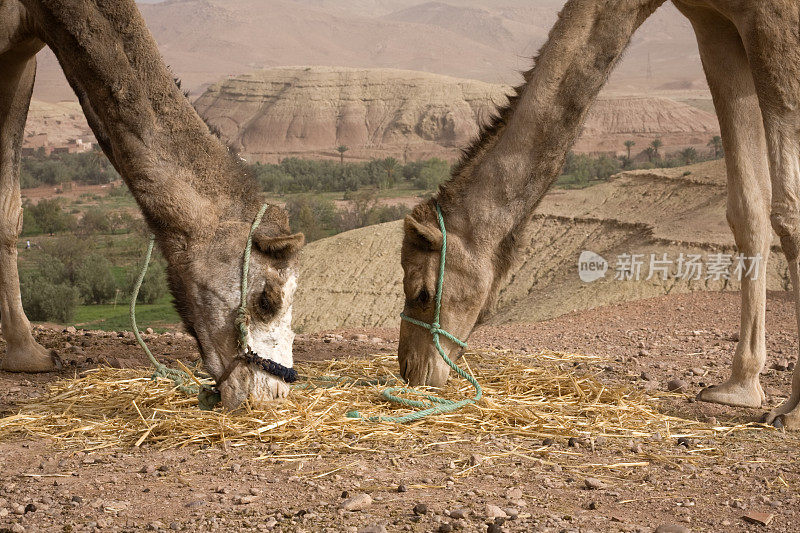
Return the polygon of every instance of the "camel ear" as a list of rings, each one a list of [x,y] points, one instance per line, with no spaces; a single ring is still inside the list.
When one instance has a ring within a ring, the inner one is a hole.
[[[423,249],[432,250],[440,250],[442,245],[443,236],[439,228],[427,223],[419,221],[412,214],[406,216],[404,222],[404,229],[406,238],[415,245]]]
[[[256,232],[253,236],[253,241],[254,247],[263,253],[270,256],[282,259],[287,259],[297,254],[303,246],[305,242],[305,236],[301,233],[290,235],[274,237],[261,232]]]

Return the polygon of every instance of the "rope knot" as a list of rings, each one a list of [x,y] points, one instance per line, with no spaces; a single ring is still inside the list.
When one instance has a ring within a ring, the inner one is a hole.
[[[247,340],[249,320],[249,314],[246,307],[242,306],[237,311],[235,323],[236,326],[239,331],[239,337],[238,341],[241,349],[246,349],[247,345]]]
[[[438,322],[434,322],[430,324],[430,326],[429,330],[433,333],[438,333],[440,330],[440,325]]]

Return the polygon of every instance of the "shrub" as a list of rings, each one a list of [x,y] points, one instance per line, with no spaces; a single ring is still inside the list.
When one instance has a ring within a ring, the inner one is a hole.
[[[21,188],[36,187],[42,185],[60,185],[66,189],[72,181],[88,184],[105,184],[119,179],[119,175],[101,151],[97,150],[89,152],[70,154],[57,154],[45,155],[42,149],[34,155],[22,159],[20,175]]]
[[[325,199],[305,195],[290,199],[286,206],[293,231],[303,232],[308,242],[329,236],[338,225],[340,216],[333,202]]]
[[[78,232],[83,235],[89,235],[97,233],[109,233],[111,230],[111,216],[107,211],[97,207],[93,207],[86,210],[83,217],[78,224]]]
[[[76,282],[76,272],[84,262],[84,258],[91,253],[91,242],[86,239],[81,239],[74,235],[67,235],[43,244],[43,250],[45,255],[49,255],[58,260],[63,266],[64,280],[74,285]]]
[[[168,291],[166,275],[166,270],[162,261],[158,260],[152,260],[141,286],[137,299],[137,303],[146,304],[152,304],[158,302]],[[141,268],[141,264],[138,264],[135,269],[130,272],[128,282],[129,292],[132,296],[134,286]]]
[[[77,225],[76,218],[72,215],[63,210],[63,202],[59,199],[43,199],[34,205],[27,201],[24,206],[23,221],[23,236],[45,233],[59,233],[73,230]]]
[[[124,182],[120,182],[119,184],[113,185],[109,187],[107,195],[112,198],[125,198],[132,197],[132,195],[127,187]]]
[[[74,273],[74,284],[78,289],[84,303],[100,304],[112,301],[117,289],[115,280],[111,271],[111,264],[108,259],[96,252],[85,257],[76,267]]]
[[[65,283],[54,283],[41,276],[39,272],[23,272],[20,276],[20,286],[23,308],[28,318],[35,321],[50,321],[63,323],[72,321],[79,300],[78,291],[74,288]]]
[[[425,161],[410,163],[405,166],[403,172],[404,178],[412,183],[415,187],[426,190],[434,190],[442,183],[450,178],[451,168],[448,162],[437,158],[435,158]]]
[[[350,206],[341,213],[339,231],[346,231],[371,225],[401,219],[410,211],[404,206],[380,206],[377,191],[373,189],[366,189],[344,195]]]

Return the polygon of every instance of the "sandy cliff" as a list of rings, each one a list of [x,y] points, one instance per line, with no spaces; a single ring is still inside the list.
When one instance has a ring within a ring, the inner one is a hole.
[[[224,139],[247,157],[263,161],[273,161],[291,155],[307,157],[338,157],[335,148],[340,145],[348,146],[347,158],[391,157],[414,159],[436,156],[454,160],[477,133],[480,124],[488,120],[498,105],[506,104],[511,88],[507,86],[420,72],[389,69],[355,69],[340,67],[286,67],[263,70],[227,79],[210,87],[195,103],[200,114],[221,132]],[[575,147],[580,152],[624,152],[624,140],[635,140],[634,153],[644,149],[654,137],[661,137],[666,151],[690,146],[705,149],[708,140],[720,131],[716,117],[707,111],[663,97],[637,97],[608,95],[601,98],[589,113],[583,133]]]

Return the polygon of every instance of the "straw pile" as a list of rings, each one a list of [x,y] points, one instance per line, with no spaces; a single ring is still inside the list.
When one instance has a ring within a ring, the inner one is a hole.
[[[200,445],[242,446],[257,443],[277,444],[282,455],[313,453],[328,450],[348,452],[365,451],[403,442],[428,443],[506,437],[538,447],[543,437],[562,437],[626,439],[648,437],[658,432],[665,436],[706,436],[739,428],[711,428],[700,423],[664,415],[657,410],[654,399],[634,390],[603,385],[591,371],[585,376],[576,375],[574,365],[590,369],[600,360],[586,355],[549,353],[522,357],[504,351],[468,354],[472,370],[484,389],[484,400],[454,413],[432,417],[407,425],[349,419],[344,414],[355,409],[365,416],[402,414],[408,411],[384,401],[380,394],[384,387],[399,384],[396,355],[297,365],[301,374],[309,376],[340,376],[353,379],[349,383],[323,389],[318,381],[294,388],[287,399],[259,411],[246,407],[234,412],[200,412],[196,399],[175,391],[168,380],[151,381],[149,369],[132,370],[101,368],[53,384],[45,395],[21,404],[19,413],[0,420],[0,440],[22,436],[52,439],[61,446],[93,450],[113,447],[152,446],[163,449]],[[451,399],[470,397],[473,389],[462,380],[451,378],[449,386],[438,394]],[[363,385],[363,379],[383,381],[383,385]]]

